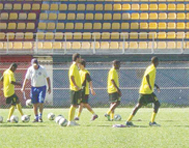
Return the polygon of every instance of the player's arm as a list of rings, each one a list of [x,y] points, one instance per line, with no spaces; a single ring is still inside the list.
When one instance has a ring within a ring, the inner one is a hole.
[[[0,94],[2,94],[2,90],[3,82],[3,75],[0,79]]]
[[[113,79],[111,81],[115,88],[116,88],[119,95],[122,96],[121,90],[120,90]]]
[[[21,86],[22,86],[22,84],[14,81],[9,82],[14,85]]]
[[[160,92],[160,87],[156,84],[154,85],[159,92]]]
[[[26,85],[27,84],[29,80],[25,78],[24,82],[23,83],[21,91],[23,91],[21,92],[25,91]]]
[[[152,91],[151,83],[150,85],[150,79],[149,81],[150,77],[149,75],[150,74],[146,75],[146,79],[149,87]]]
[[[89,85],[91,92],[92,95],[96,95],[96,93],[93,88],[92,80],[90,76],[91,75],[87,73],[86,75],[86,79],[89,83]]]
[[[51,85],[50,78],[49,77],[45,78],[47,79],[48,88],[48,92],[50,95],[51,91]]]
[[[77,91],[78,90],[80,89],[79,86],[78,87],[75,81],[75,77],[73,76],[71,76],[71,80],[74,85]]]

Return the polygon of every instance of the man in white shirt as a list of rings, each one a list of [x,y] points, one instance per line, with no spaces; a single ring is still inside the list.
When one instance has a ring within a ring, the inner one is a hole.
[[[31,90],[30,94],[31,100],[33,104],[33,108],[35,116],[35,118],[33,122],[43,122],[42,118],[43,108],[43,104],[45,99],[46,93],[46,80],[48,85],[48,90],[47,88],[49,95],[51,92],[51,88],[50,79],[45,68],[43,66],[39,65],[37,59],[32,59],[31,64],[32,66],[29,67],[26,74],[22,89],[20,90],[24,92],[25,90],[26,85],[30,79],[31,81]],[[38,114],[38,107],[39,109],[39,117]]]

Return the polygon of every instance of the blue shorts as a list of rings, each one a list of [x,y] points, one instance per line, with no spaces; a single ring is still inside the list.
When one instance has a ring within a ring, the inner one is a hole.
[[[41,86],[43,87],[31,87],[31,94],[30,92],[31,101],[33,104],[40,103],[44,103],[45,98],[46,94],[46,86]]]

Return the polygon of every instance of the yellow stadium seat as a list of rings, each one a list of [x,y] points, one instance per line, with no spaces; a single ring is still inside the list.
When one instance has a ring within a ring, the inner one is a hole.
[[[138,20],[139,18],[139,13],[132,13],[131,15],[131,19],[134,20]]]
[[[84,29],[91,30],[92,28],[92,23],[85,23],[84,25]]]
[[[138,43],[136,42],[129,42],[129,49],[138,49]]]
[[[157,20],[158,18],[158,14],[156,13],[150,13],[149,15],[149,19],[153,20]]]
[[[8,13],[1,13],[0,16],[0,20],[8,20],[9,17]]]
[[[130,14],[128,13],[122,13],[122,20],[129,20],[130,18]]]
[[[49,4],[42,4],[41,10],[44,11],[49,10]]]
[[[55,13],[50,13],[49,16],[49,20],[57,20],[57,14]]]
[[[5,3],[4,6],[4,10],[12,10],[12,4],[10,3]]]
[[[44,42],[43,44],[43,48],[42,49],[48,50],[49,48],[49,50],[53,49],[52,42]]]
[[[149,29],[157,29],[157,23],[153,22],[150,22],[149,25]]]
[[[189,4],[186,4],[186,10],[189,10]]]
[[[91,33],[89,32],[84,32],[83,35],[83,40],[90,40],[91,38]]]
[[[48,14],[46,13],[41,13],[40,16],[40,20],[47,20],[48,18]]]
[[[23,42],[23,49],[32,49],[33,46],[31,42]]]
[[[130,35],[130,39],[138,39],[138,33],[136,32],[131,32]]]
[[[113,20],[121,20],[121,13],[114,13],[113,16]]]
[[[147,32],[140,32],[139,35],[139,39],[147,39],[148,36]]]
[[[185,4],[177,4],[176,9],[178,11],[184,11],[185,9]]]
[[[176,42],[167,42],[167,49],[176,49]]]
[[[76,10],[76,4],[69,4],[68,6],[68,10]]]
[[[155,49],[157,48],[157,43],[155,42],[148,42],[148,49],[152,49],[150,50]]]
[[[77,13],[76,20],[84,20],[85,16],[84,13]]]
[[[4,42],[3,49],[13,49],[13,43],[11,42]]]
[[[173,4],[169,3],[168,6],[168,10],[172,11],[175,10],[176,10],[176,8],[175,4]]]
[[[87,4],[86,9],[88,11],[94,11],[94,4]]]
[[[22,49],[22,42],[14,42],[13,47],[13,49],[18,50]]]
[[[149,4],[149,10],[153,11],[157,11],[158,9],[158,8],[157,4]]]
[[[7,28],[7,24],[5,23],[1,23],[0,21],[0,30],[8,29]]]
[[[118,42],[110,42],[109,46],[111,46],[108,48],[113,49],[118,49],[119,47],[119,46]]]
[[[5,33],[4,32],[0,32],[0,40],[4,40],[5,38]]]
[[[186,13],[186,19],[189,20],[189,13]]]
[[[26,28],[26,24],[24,23],[18,23],[17,25],[17,29],[21,30],[25,30]]]
[[[85,9],[85,4],[78,4],[77,6],[77,10],[80,11],[84,11]]]
[[[168,13],[168,20],[175,20],[176,18],[176,13]]]
[[[147,49],[147,42],[139,42],[138,47],[140,49]]]
[[[167,29],[167,24],[165,22],[162,22],[158,23],[158,29]]]
[[[22,20],[26,20],[27,18],[27,14],[25,13],[19,13],[19,18],[17,19]]]
[[[186,25],[186,29],[189,29],[189,22],[187,22]]]
[[[121,11],[122,8],[121,4],[113,4],[113,10],[116,11]]]
[[[186,32],[186,37],[184,38],[189,39],[189,32]]]
[[[103,28],[101,29],[110,29],[111,27],[111,23],[103,23]]]
[[[21,4],[14,4],[13,6],[13,10],[21,10],[22,7]]]
[[[119,37],[119,32],[112,32],[111,35],[111,39],[113,40],[117,40],[121,37]]]
[[[104,10],[103,9],[103,4],[96,4],[95,6],[95,10],[100,11]]]
[[[71,49],[71,43],[69,42],[63,42],[62,44],[62,48],[65,49]]]
[[[12,30],[16,29],[16,23],[8,23],[8,28],[6,29],[11,29]]]
[[[180,29],[185,29],[185,23],[183,22],[178,22],[176,26],[178,26],[175,28]]]
[[[3,10],[3,3],[0,3],[0,10]]]
[[[128,42],[120,42],[119,45],[119,49],[128,49]]]
[[[177,32],[176,34],[176,38],[179,39],[184,39],[185,37],[185,32]]]
[[[141,4],[140,6],[140,10],[143,11],[148,11],[148,4]]]
[[[31,10],[31,4],[25,3],[23,5],[23,9],[24,11]]]
[[[112,4],[105,4],[105,9],[103,10],[111,11],[112,9]]]
[[[129,33],[127,32],[122,32],[120,35],[120,37],[122,40],[129,39]]]
[[[140,23],[140,29],[148,29],[148,23],[144,22]]]
[[[95,20],[102,20],[103,16],[103,14],[101,13],[95,13]]]
[[[54,38],[54,33],[52,32],[46,32],[45,35],[45,40],[53,40]]]
[[[29,13],[28,16],[28,20],[36,20],[36,13]]]
[[[53,49],[62,49],[62,45],[61,42],[53,42],[52,47],[53,45]]]
[[[93,13],[87,13],[85,19],[88,20],[93,20],[94,18],[94,17]],[[84,19],[84,18],[83,17],[83,19]]]
[[[76,32],[78,33],[74,33],[74,39],[77,40],[81,40],[82,38],[82,33],[80,32]]]
[[[102,39],[108,40],[109,38],[110,40],[110,33],[108,32],[103,32],[102,35]]]
[[[105,13],[104,16],[104,20],[112,20],[112,14],[110,13]]]
[[[161,5],[160,3],[158,7],[159,9],[158,8],[159,11],[163,11],[167,10],[167,5],[163,3],[161,3]]]
[[[167,47],[167,46],[166,42],[157,42],[157,48],[160,49],[166,49]]]
[[[185,20],[185,13],[177,13],[177,19],[180,20]]]
[[[131,10],[131,8],[130,4],[122,4],[122,10]]]
[[[81,49],[86,49],[84,50],[88,49],[91,49],[91,46],[90,42],[82,42],[81,45]]]
[[[40,4],[35,3],[33,4],[32,5],[32,10],[40,10]]]
[[[109,49],[109,43],[107,42],[101,42],[100,44],[100,48],[103,49]]]
[[[129,23],[121,23],[121,29],[129,29]]]
[[[94,23],[93,28],[93,29],[97,30],[95,29],[102,29],[102,24],[100,23]]]
[[[155,32],[149,32],[148,37],[150,39],[156,39],[157,37],[157,33]]]
[[[69,20],[75,20],[75,13],[68,13],[67,18]]]
[[[44,40],[45,35],[44,32],[37,32],[36,39],[37,40]]]
[[[139,4],[132,4],[131,7],[131,9],[137,11],[135,10],[139,10],[140,6],[139,8]]]
[[[120,29],[120,23],[112,23],[112,29]]]
[[[26,32],[25,35],[25,39],[28,40],[34,39],[33,38],[33,32]]]
[[[61,32],[56,32],[55,35],[54,39],[55,37],[55,40],[63,40],[63,33]]]
[[[66,13],[59,13],[58,16],[58,20],[66,20]]]
[[[139,29],[139,24],[136,22],[132,23],[131,24],[131,29]]]
[[[81,49],[81,43],[79,42],[72,42],[72,49]]]
[[[13,40],[15,38],[15,34],[12,32],[8,32],[6,38],[9,40]]]
[[[176,29],[176,23],[172,22],[170,22],[166,25],[169,26],[166,28],[171,29]]]
[[[101,35],[100,32],[93,32],[92,35],[92,39],[95,39],[93,40],[98,39],[96,40],[101,39]]]
[[[64,28],[64,23],[57,23],[56,29],[59,30],[63,30]]]
[[[50,9],[52,11],[57,11],[58,9],[58,4],[51,4]]]
[[[167,13],[159,13],[159,20],[166,20],[167,18]]]
[[[45,29],[47,28],[47,24],[45,23],[40,23],[42,22],[38,23],[38,29],[46,30]]]
[[[60,4],[59,6],[59,10],[62,11],[66,11],[67,9],[67,4]]]
[[[66,23],[65,29],[74,29],[74,23]]]
[[[76,30],[80,30],[83,29],[83,23],[75,23],[75,28]]]
[[[175,39],[176,37],[176,36],[175,32],[168,32],[167,35],[167,39]]]
[[[158,32],[158,39],[166,39],[166,32]]]
[[[148,20],[148,13],[140,13],[140,20]]]

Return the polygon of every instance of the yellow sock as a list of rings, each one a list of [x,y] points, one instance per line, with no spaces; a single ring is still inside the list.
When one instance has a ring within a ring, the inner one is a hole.
[[[132,120],[133,116],[134,115],[130,115],[127,121],[130,122]]]
[[[95,112],[93,110],[89,112],[93,113],[91,114],[95,114]]]
[[[20,103],[18,104],[16,104],[16,106],[21,115],[23,116],[24,114],[22,110],[22,107]]]
[[[114,117],[114,113],[111,113],[111,118],[113,121]]]
[[[151,118],[151,122],[152,124],[155,120],[156,113],[154,112],[153,111]]]
[[[76,108],[75,108],[72,106],[71,105],[69,112],[69,114],[68,121],[72,121],[74,118]]]
[[[78,117],[80,117],[81,113],[82,112],[78,112]]]
[[[12,105],[9,110],[8,119],[9,120],[11,119],[9,118],[13,115],[15,107],[15,106]]]
[[[111,114],[111,110],[110,109],[107,113],[109,116]]]

